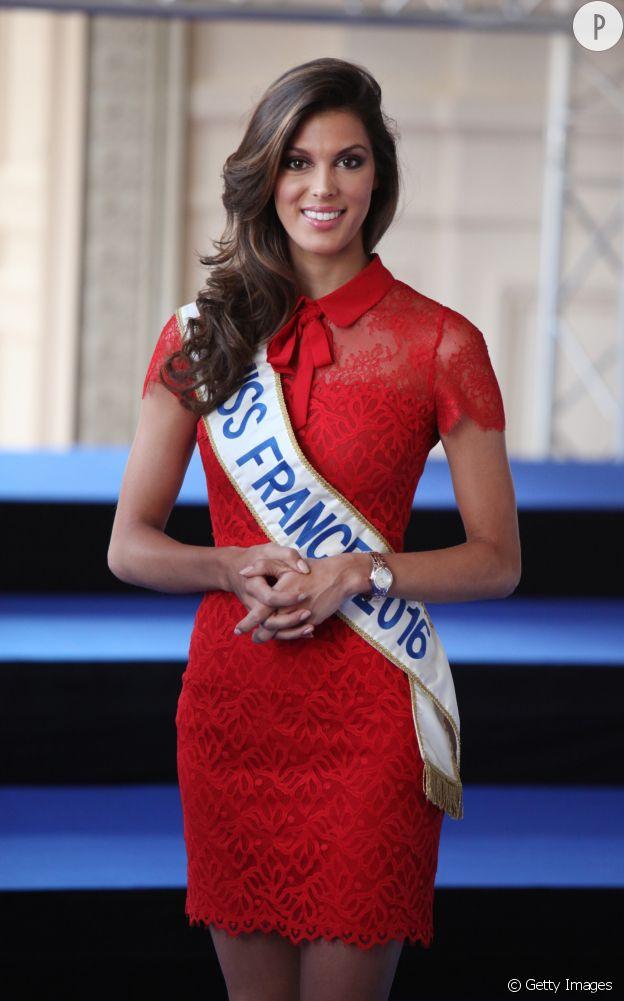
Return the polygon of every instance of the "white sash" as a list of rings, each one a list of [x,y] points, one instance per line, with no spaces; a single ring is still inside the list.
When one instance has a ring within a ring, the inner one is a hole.
[[[212,447],[223,469],[267,537],[279,544],[297,549],[304,558],[316,558],[354,551],[393,552],[392,547],[356,508],[314,469],[299,447],[286,409],[280,376],[267,361],[266,344],[260,345],[238,389],[220,406],[202,418]],[[424,764],[423,788],[428,799],[455,819],[463,818],[462,788],[459,771],[460,755],[460,724],[453,679],[446,653],[423,603],[390,596],[377,605],[358,594],[345,600],[335,613],[408,676],[416,735]],[[187,318],[199,316],[195,302],[180,307],[176,313],[182,337],[187,337]],[[198,398],[206,399],[204,389],[196,391]]]

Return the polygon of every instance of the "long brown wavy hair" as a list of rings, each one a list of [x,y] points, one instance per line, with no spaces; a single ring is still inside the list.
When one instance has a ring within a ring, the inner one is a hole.
[[[285,230],[276,212],[273,191],[284,154],[301,123],[310,115],[328,109],[340,109],[357,115],[366,130],[372,147],[378,180],[362,230],[364,252],[370,256],[396,214],[400,189],[400,170],[396,148],[398,133],[396,122],[381,110],[381,86],[363,66],[325,56],[302,64],[285,72],[270,85],[251,114],[241,145],[225,160],[223,203],[228,217],[221,240],[211,240],[218,253],[199,257],[201,264],[212,269],[196,300],[199,317],[189,319],[183,347],[168,357],[159,371],[160,382],[177,395],[184,407],[200,416],[209,413],[232,395],[241,382],[259,343],[277,331],[291,315],[298,293]]]

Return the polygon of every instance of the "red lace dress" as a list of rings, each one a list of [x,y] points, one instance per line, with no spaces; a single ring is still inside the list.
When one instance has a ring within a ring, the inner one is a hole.
[[[198,606],[177,708],[178,770],[188,864],[186,910],[191,925],[212,923],[234,935],[254,930],[275,931],[293,941],[337,938],[365,949],[395,938],[429,946],[433,938],[433,895],[443,811],[424,797],[423,765],[415,732],[407,676],[334,614],[315,628],[314,638],[253,644],[251,633],[235,636],[232,629],[248,610],[230,591],[208,591]],[[466,318],[394,278],[377,256],[354,278],[316,303],[301,296],[292,319],[272,340],[274,362],[281,365],[285,399],[302,451],[319,471],[401,552],[415,490],[430,450],[464,413],[485,429],[505,429],[503,402],[482,333]],[[268,541],[217,461],[200,418],[197,439],[206,475],[215,545],[247,546]],[[143,396],[167,354],[181,345],[175,314],[162,330],[145,379]],[[315,369],[308,400],[304,362],[312,341],[320,344],[325,336],[334,362]]]

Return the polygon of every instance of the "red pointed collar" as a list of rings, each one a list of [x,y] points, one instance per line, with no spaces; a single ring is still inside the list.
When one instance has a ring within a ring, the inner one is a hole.
[[[267,359],[276,371],[295,375],[292,386],[293,413],[292,418],[293,427],[297,430],[306,424],[311,387],[315,368],[333,363],[333,335],[330,322],[339,327],[349,327],[368,310],[381,301],[395,280],[376,252],[371,261],[351,279],[327,295],[315,300],[303,295],[299,296],[289,319],[271,338],[267,347]]]

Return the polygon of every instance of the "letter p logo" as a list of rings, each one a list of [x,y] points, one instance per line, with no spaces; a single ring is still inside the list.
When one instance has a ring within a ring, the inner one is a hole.
[[[622,16],[615,6],[602,0],[594,0],[581,6],[576,13],[573,20],[573,30],[575,37],[580,44],[587,49],[595,51],[604,51],[610,49],[619,42],[624,30],[624,24]]]

